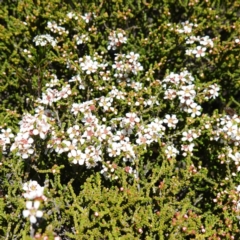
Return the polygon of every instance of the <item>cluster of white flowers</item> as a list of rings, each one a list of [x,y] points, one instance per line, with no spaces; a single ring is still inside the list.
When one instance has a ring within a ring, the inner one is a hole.
[[[47,26],[47,27],[50,31],[54,33],[58,33],[60,35],[64,34],[68,34],[69,33],[64,27],[58,26],[56,22],[52,22],[48,21]]]
[[[119,29],[116,31],[112,31],[109,36],[108,39],[109,40],[107,48],[109,50],[111,49],[116,50],[117,48],[118,47],[122,45],[122,44],[127,42],[127,37],[125,36],[125,32],[123,30]]]
[[[140,126],[140,127],[137,134],[138,138],[136,139],[136,143],[140,145],[149,145],[153,142],[156,142],[164,136],[166,128],[163,125],[163,121],[157,118],[156,117],[153,121],[145,126]]]
[[[186,50],[186,55],[192,56],[190,55],[195,55],[196,58],[204,57],[206,53],[207,47],[212,48],[213,48],[214,44],[212,40],[208,37],[210,36],[199,37],[201,36],[191,36],[187,39],[186,43],[189,44],[193,44],[197,42],[201,45],[198,45],[197,47],[189,49]]]
[[[164,83],[163,86],[167,91],[169,88],[168,86],[169,84],[174,86],[185,85],[191,85],[194,80],[194,78],[191,74],[191,73],[186,70],[185,70],[177,74],[172,72],[164,78],[162,82]],[[165,84],[166,83],[168,84]]]
[[[195,85],[193,83],[194,79],[192,75],[187,71],[185,70],[179,74],[171,73],[163,80],[164,85],[163,85],[166,89],[164,99],[167,99],[172,100],[178,97],[180,104],[180,108],[184,111],[190,114],[194,118],[201,115],[201,106],[194,102],[194,99],[196,95]],[[206,92],[206,96],[207,94],[209,92]]]
[[[130,52],[130,53],[126,55],[124,54],[116,54],[115,58],[114,63],[112,66],[112,67],[115,71],[114,77],[119,78],[124,78],[124,79],[128,78],[130,72],[136,75],[138,72],[143,70],[143,68],[141,64],[137,61],[139,57],[139,54],[135,54],[134,52]]]
[[[37,218],[41,218],[43,216],[43,212],[40,210],[39,210],[41,202],[44,201],[48,200],[47,199],[44,195],[44,187],[42,187],[37,183],[39,182],[30,180],[29,182],[23,184],[23,190],[25,191],[23,194],[23,196],[26,200],[26,210],[23,210],[23,215],[25,218],[29,218],[29,219],[32,225],[33,224],[37,222]]]
[[[70,161],[74,164],[84,165],[88,168],[101,164],[103,168],[101,172],[107,177],[113,177],[109,172],[113,173],[111,162],[104,164],[104,148],[109,158],[117,158],[121,157],[123,161],[130,161],[132,165],[130,172],[136,172],[133,168],[137,153],[135,150],[140,145],[145,147],[165,137],[166,126],[175,130],[178,120],[175,114],[166,114],[165,119],[154,118],[148,123],[141,123],[141,119],[136,113],[132,112],[127,113],[125,117],[113,120],[114,124],[111,127],[100,123],[106,121],[106,118],[98,119],[94,112],[99,109],[106,113],[111,113],[115,115],[119,112],[114,106],[116,100],[126,100],[127,94],[123,88],[119,89],[114,85],[106,96],[102,96],[85,102],[72,104],[71,113],[76,117],[81,119],[82,125],[75,125],[71,127],[65,133],[62,129],[62,138],[55,133],[58,131],[57,126],[48,125],[48,120],[44,118],[47,109],[41,108],[42,115],[32,116],[27,116],[27,119],[32,119],[30,124],[26,127],[31,130],[24,132],[25,142],[25,146],[15,143],[13,145],[12,150],[17,149],[22,157],[26,158],[33,153],[33,135],[39,135],[43,140],[48,133],[50,137],[47,148],[60,154],[66,153]],[[181,109],[190,114],[193,118],[200,115],[201,107],[194,102],[196,93],[193,76],[186,70],[178,74],[170,73],[162,82],[162,86],[165,90],[165,94],[164,98],[170,100],[177,98],[179,99]],[[131,52],[128,54],[116,54],[112,67],[114,71],[114,77],[118,79],[126,79],[126,86],[138,91],[145,89],[142,83],[129,78],[129,73],[135,74],[144,69],[138,61],[140,57],[138,53]],[[62,85],[55,75],[51,75],[51,80],[46,86],[48,87],[42,95],[42,98],[38,100],[38,103],[51,106],[54,102],[58,102],[62,98],[68,98],[71,94],[71,86],[68,84],[62,87],[61,92],[55,88]],[[88,74],[99,74],[109,80],[110,72],[104,69],[109,65],[106,63],[102,63],[102,56],[96,54],[92,57],[87,55],[78,60],[82,71]],[[183,132],[181,149],[184,156],[192,153],[194,145],[193,141],[200,133],[189,131]],[[113,48],[127,41],[123,32],[119,31],[111,33],[109,45]],[[166,158],[174,158],[179,152],[173,143],[168,142],[165,148]],[[149,99],[135,102],[138,107],[141,103],[145,107],[151,106],[159,103],[152,95]],[[75,82],[79,83],[79,88],[83,90],[85,89],[79,73],[70,79],[69,82]],[[213,92],[214,88],[210,85],[205,95],[217,96],[217,91]],[[43,128],[35,118],[40,118],[45,124]],[[52,118],[54,114],[50,112],[48,117]],[[85,16],[87,20],[91,15],[89,14]],[[131,138],[135,135],[138,138]]]
[[[228,156],[232,161],[233,159],[235,166],[236,164],[236,169],[238,173],[240,170],[240,152],[235,152],[234,154],[231,148],[228,148],[229,151]],[[233,176],[235,175],[234,173]]]
[[[240,144],[240,117],[235,114],[234,116],[230,116],[228,115],[224,116],[219,119],[219,122],[213,132],[213,138],[218,141],[219,140],[221,140],[222,144],[224,142],[228,142],[232,143],[236,146],[239,146]]]
[[[117,165],[113,163],[110,163],[110,161],[105,162],[107,163],[103,163],[102,168],[103,169],[99,172],[105,176],[105,178],[111,179],[115,180],[118,179],[118,176],[114,174],[115,170],[117,167]]]
[[[45,35],[36,35],[38,36],[34,37],[33,42],[35,42],[36,47],[37,46],[41,45],[39,46],[44,46],[48,44],[48,43],[54,47],[57,45],[57,40],[55,40],[52,36],[48,34],[43,34]]]
[[[19,124],[20,124],[20,131],[15,138],[10,150],[12,151],[17,150],[16,156],[20,156],[24,159],[28,158],[28,157],[34,153],[34,143],[33,136],[37,136],[38,134],[41,139],[45,139],[51,128],[51,125],[48,123],[49,119],[49,112],[45,110],[44,109],[44,108],[40,106],[39,108],[35,109],[36,113],[34,116],[33,116],[29,114],[24,114],[22,119]]]
[[[68,98],[72,93],[71,88],[69,84],[65,84],[67,85],[63,86],[61,90],[59,92],[57,89],[47,88],[45,94],[43,91],[42,96],[42,98],[37,100],[39,101],[38,102],[43,104],[46,105],[52,106],[53,103],[59,101],[59,100]],[[51,83],[48,85],[53,86],[53,84]]]
[[[13,151],[16,149],[18,150],[16,154],[17,156],[21,156],[24,159],[28,158],[30,155],[34,153],[33,144],[34,141],[27,132],[25,133],[20,133],[22,132],[18,133],[13,144],[12,145],[10,150]]]
[[[139,61],[140,54],[133,52],[126,54],[115,54],[115,58],[112,66],[112,72],[108,67],[108,62],[104,62],[104,53],[83,56],[78,60],[82,73],[77,72],[69,81],[69,84],[62,84],[58,79],[56,75],[52,74],[50,78],[50,82],[46,84],[46,89],[37,103],[47,105],[51,108],[54,103],[59,104],[59,100],[63,99],[67,99],[72,96],[71,83],[77,83],[79,87],[84,92],[86,88],[80,75],[84,73],[88,75],[100,75],[104,81],[110,81],[113,77],[117,81],[116,85],[109,88],[108,94],[80,103],[73,103],[70,110],[71,114],[83,123],[71,126],[65,131],[61,130],[62,136],[57,135],[59,125],[51,123],[56,123],[55,114],[40,105],[34,116],[26,115],[23,118],[20,129],[29,129],[27,130],[20,130],[11,149],[13,150],[18,149],[18,154],[23,158],[27,158],[34,153],[34,137],[39,135],[41,139],[46,139],[46,135],[50,137],[47,147],[50,151],[54,151],[60,154],[67,154],[69,161],[75,164],[84,165],[88,168],[101,164],[103,168],[101,172],[107,177],[116,177],[114,168],[112,162],[103,163],[106,154],[110,159],[117,158],[121,158],[124,162],[128,161],[132,163],[132,167],[129,167],[129,172],[135,172],[134,167],[134,162],[138,154],[137,150],[140,144],[145,148],[153,143],[157,143],[160,139],[164,141],[167,127],[172,131],[176,128],[179,120],[175,114],[166,114],[163,119],[153,118],[148,122],[143,122],[140,116],[136,113],[130,112],[116,120],[114,117],[119,111],[116,103],[123,101],[128,101],[128,105],[132,105],[128,98],[128,89],[132,89],[136,92],[148,92],[143,82],[136,81],[130,74],[137,75],[143,68]],[[180,109],[189,114],[193,118],[201,115],[201,106],[196,103],[197,90],[194,84],[194,77],[186,70],[179,73],[172,72],[159,83],[165,91],[163,99],[170,100],[178,99],[179,103]],[[180,137],[182,142],[178,146],[174,146],[172,142],[168,140],[165,147],[166,158],[175,158],[179,152],[176,147],[181,147],[182,155],[184,156],[191,155],[195,146],[194,141],[202,133],[190,129],[184,131]],[[109,36],[109,40],[107,48],[115,50],[121,45],[127,42],[127,38],[123,30],[119,29],[116,31],[112,31]],[[187,44],[193,44],[197,42],[201,45],[201,49],[197,48],[191,52],[198,57],[199,52],[202,48],[213,47],[213,42],[208,36],[202,37],[197,37],[191,36],[187,38]],[[147,108],[159,103],[156,96],[149,96],[148,99],[139,98],[134,104],[134,106]],[[219,88],[215,83],[204,89],[205,99],[216,98],[218,95]],[[187,22],[181,24],[176,31],[180,33],[188,34],[192,32],[192,28],[198,25]],[[48,28],[53,32],[59,34],[68,33],[64,28],[60,27],[54,22],[48,22]],[[36,45],[44,45],[51,42],[49,35],[41,35],[34,38]],[[72,37],[77,45],[86,43],[89,39],[88,33]],[[93,13],[86,13],[82,18],[88,24],[94,15]],[[70,11],[67,16],[70,19],[78,20],[78,15]],[[106,114],[103,118],[99,119],[96,113],[100,110]],[[118,88],[117,84],[125,83],[126,89],[123,87]],[[100,91],[105,89],[104,85],[96,88]],[[110,119],[110,126],[102,123]],[[58,86],[63,88],[58,91]],[[111,115],[111,120],[108,115]]]
[[[76,42],[77,45],[83,44],[88,42],[89,38],[90,37],[86,34],[81,34],[83,35],[75,35],[74,38]]]
[[[88,74],[95,73],[97,70],[99,66],[99,62],[98,64],[97,59],[96,57],[91,58],[91,56],[85,56],[84,58],[80,58],[79,61],[81,69],[87,73],[85,74]]]
[[[82,80],[80,75],[78,74],[74,76],[70,79],[69,78],[69,82],[78,82],[79,86],[79,89],[85,89],[85,87]]]
[[[209,85],[204,91],[203,90],[205,97],[204,96],[205,100],[214,99],[219,96],[220,87],[216,84],[211,84],[213,85]]]
[[[192,28],[195,27],[199,26],[196,24],[191,23],[188,21],[184,22],[182,22],[181,25],[182,28],[181,29],[178,25],[176,31],[179,33],[183,33],[187,34],[192,32]]]
[[[108,68],[108,62],[104,62],[104,53],[83,56],[76,61],[80,67],[80,74],[75,67],[76,74],[69,80],[69,84],[64,84],[60,82],[55,74],[48,76],[50,80],[46,85],[46,89],[36,103],[40,105],[35,111],[36,115],[25,114],[20,123],[20,131],[17,135],[11,149],[24,159],[29,158],[35,152],[34,140],[38,135],[40,139],[47,139],[47,150],[66,155],[72,164],[84,165],[86,168],[101,167],[101,174],[113,180],[118,178],[118,168],[123,166],[126,173],[134,175],[135,178],[139,178],[135,163],[139,156],[139,149],[145,149],[153,144],[161,142],[165,158],[170,159],[176,158],[180,153],[185,157],[193,155],[196,139],[200,137],[202,133],[199,129],[190,128],[174,132],[179,126],[180,116],[174,111],[168,113],[161,119],[158,114],[147,121],[140,115],[142,111],[134,112],[134,106],[138,109],[149,109],[155,104],[159,106],[158,97],[147,94],[148,90],[145,86],[153,80],[147,80],[147,84],[133,78],[144,68],[139,61],[140,55],[134,51],[127,54],[116,54],[112,65]],[[189,71],[184,70],[179,73],[170,72],[159,84],[160,92],[164,91],[164,99],[169,102],[176,101],[180,110],[186,112],[191,122],[201,115],[201,107],[197,102],[199,92],[204,100],[214,99],[219,95],[220,87],[216,84],[212,84],[202,89],[198,88],[194,83],[194,78]],[[73,125],[62,129],[56,122],[58,115],[45,107],[61,106],[60,100],[72,97],[72,84],[77,85],[82,92],[86,92],[87,86],[85,77],[96,85],[96,89],[90,89],[90,93],[95,90],[105,92],[101,96],[81,102],[77,102],[73,99],[72,104],[68,110],[76,120]],[[224,143],[229,143],[239,146],[240,137],[239,116],[226,116],[219,119],[218,125],[211,129],[212,139]],[[31,223],[36,223],[38,217],[42,217],[43,213],[40,209],[40,201],[44,200],[43,189],[37,182],[31,181],[22,187],[26,192],[22,195],[27,199],[26,206],[27,210],[23,210],[24,217],[29,217]],[[204,57],[208,48],[213,48],[213,40],[208,36],[200,37],[190,36],[193,28],[198,26],[187,21],[177,27],[176,32],[187,35],[186,44],[195,45],[186,51],[186,55],[193,55],[197,58]],[[122,29],[109,33],[107,50],[115,50],[127,41],[127,37]],[[58,42],[49,35],[40,35],[33,38],[36,45],[44,46],[49,43],[54,47]],[[234,162],[238,171],[240,171],[240,153],[229,148],[227,157]],[[6,144],[10,144],[10,138],[14,137],[9,130],[2,130],[0,137],[0,144],[6,150]],[[47,27],[52,32],[60,35],[69,33],[66,29],[59,26],[54,22],[49,22]],[[71,12],[66,17],[77,20],[81,17],[87,24],[95,16],[92,12],[81,16]],[[90,38],[87,32],[73,37],[74,43],[78,45],[88,42]],[[122,113],[121,102],[128,105],[122,116],[115,118],[118,112]],[[105,84],[113,80],[114,84]],[[175,137],[168,137],[172,132]],[[137,101],[131,104],[132,99]],[[98,115],[104,115],[101,119]],[[210,126],[204,125],[205,129]],[[100,85],[103,79],[104,84]]]

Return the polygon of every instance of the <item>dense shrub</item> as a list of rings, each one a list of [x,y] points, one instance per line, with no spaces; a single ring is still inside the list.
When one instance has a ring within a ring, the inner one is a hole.
[[[1,53],[0,90],[0,147],[0,234],[3,239],[209,239],[239,239],[240,179],[240,150],[239,85],[240,73],[239,69],[240,23],[239,1],[200,1],[194,0],[170,1],[137,1],[131,0],[97,1],[44,1],[6,1],[0,1],[0,49]]]

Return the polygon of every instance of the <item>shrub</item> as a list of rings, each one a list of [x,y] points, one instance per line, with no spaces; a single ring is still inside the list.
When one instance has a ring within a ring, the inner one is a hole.
[[[240,138],[239,89],[239,1],[150,1],[68,1],[2,1],[0,13],[1,85],[0,145],[1,151],[0,233],[4,239],[211,239],[239,239],[239,183],[240,159],[239,144]]]

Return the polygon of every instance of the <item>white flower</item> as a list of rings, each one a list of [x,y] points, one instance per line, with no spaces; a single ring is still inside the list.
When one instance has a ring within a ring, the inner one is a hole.
[[[193,144],[195,143],[192,143],[188,145],[181,145],[181,150],[183,150],[184,151],[182,155],[186,157],[188,153],[189,154],[192,156],[192,152],[195,145]]]
[[[43,212],[39,210],[38,209],[40,205],[40,202],[38,201],[33,201],[35,202],[29,201],[28,202],[27,200],[26,205],[27,210],[23,210],[23,215],[25,218],[29,217],[31,223],[36,223],[37,221],[36,217],[41,218],[43,216]]]
[[[63,140],[62,142],[65,146],[64,151],[68,152],[68,156],[69,158],[72,157],[76,156],[77,144],[78,140],[77,142],[77,139],[72,139],[72,142],[71,142],[67,140]]]
[[[74,158],[73,161],[74,165],[75,164],[83,165],[86,159],[86,154],[85,154],[79,150],[76,150],[76,155],[72,158]]]
[[[32,149],[32,145],[34,141],[30,136],[29,138],[29,133],[27,132],[23,133],[19,132],[15,138],[15,142],[11,145],[10,151],[14,151],[16,149],[18,150],[17,155],[20,156],[25,159],[29,157],[29,154],[33,154],[34,150]]]
[[[99,66],[99,63],[97,61],[93,60],[92,59],[90,56],[85,56],[85,58],[83,59],[81,58],[79,59],[80,65],[83,71],[87,71],[86,72],[88,75],[92,73],[95,73],[97,70]]]
[[[176,115],[169,116],[171,115],[168,114],[164,117],[166,118],[162,121],[167,124],[167,126],[171,128],[175,128],[177,123],[178,123],[178,118],[177,120]]]
[[[43,104],[48,105],[50,105],[51,106],[53,102],[55,102],[59,100],[58,95],[59,94],[58,90],[49,88],[47,88],[45,93],[42,93],[42,99],[39,99],[38,101]]]
[[[27,199],[33,199],[38,198],[43,196],[44,187],[42,187],[37,183],[39,182],[30,180],[28,183],[24,183],[23,185],[23,189],[25,192],[24,194],[23,192],[23,197]]]
[[[101,97],[100,99],[99,106],[101,106],[102,107],[104,111],[108,111],[110,108],[112,104],[113,100],[112,98],[105,97]]]
[[[210,36],[204,36],[206,37],[202,37],[199,42],[200,42],[200,44],[204,46],[208,46],[213,47],[214,43],[213,45],[213,41],[208,37]]]
[[[107,150],[109,157],[114,157],[119,156],[121,152],[120,149],[121,145],[120,143],[112,142],[111,146],[108,148],[107,149]]]
[[[176,90],[172,89],[167,89],[164,94],[164,96],[165,94],[164,99],[174,100],[172,99],[176,98],[177,94]]]
[[[166,147],[165,152],[167,156],[167,158],[175,158],[178,153],[179,155],[179,151],[172,145],[170,145]]]
[[[73,138],[80,135],[80,130],[78,129],[80,129],[78,125],[74,125],[74,126],[69,128],[67,131],[68,134],[70,139],[74,139]]]
[[[181,86],[180,90],[181,88],[181,90],[176,93],[180,96],[187,97],[189,97],[194,98],[196,94],[196,91],[194,90],[194,86],[193,84],[191,85],[185,86]]]
[[[83,20],[87,23],[89,23],[89,22],[91,19],[92,13],[85,13],[84,16],[81,16]]]
[[[196,138],[199,136],[192,130],[188,130],[187,132],[183,132],[182,136],[183,134],[182,141],[187,141],[191,142]]]
[[[206,47],[198,46],[196,48],[192,50],[192,53],[196,55],[197,58],[205,56]]]
[[[188,113],[191,113],[191,117],[193,117],[193,118],[197,116],[200,116],[201,114],[200,109],[201,111],[201,106],[198,105],[194,102],[190,104],[190,108],[188,108]]]
[[[10,144],[10,138],[12,138],[15,136],[11,133],[11,129],[7,128],[6,130],[4,129],[1,130],[2,133],[0,135],[0,139],[4,141],[6,145],[7,144]]]
[[[127,56],[126,54],[126,58],[130,59],[129,60],[129,62],[132,62],[130,63],[135,62],[136,62],[139,57],[139,54],[135,54],[134,52],[130,52]]]
[[[218,85],[216,84],[212,84],[214,85],[210,85],[209,88],[209,93],[210,93],[212,98],[215,99],[219,94],[220,89]]]
[[[135,125],[135,124],[140,122],[140,118],[135,114],[137,113],[127,113],[126,115],[127,119],[126,117],[124,122],[127,123],[125,124]]]

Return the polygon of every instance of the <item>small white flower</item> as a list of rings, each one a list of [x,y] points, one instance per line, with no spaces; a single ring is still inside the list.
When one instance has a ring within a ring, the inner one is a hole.
[[[177,123],[178,123],[178,118],[177,120],[176,115],[169,116],[171,115],[168,114],[164,117],[166,118],[162,121],[167,124],[167,126],[171,128],[175,128]]]
[[[210,88],[209,93],[210,93],[212,98],[215,99],[219,94],[220,89],[218,85],[216,84],[212,84],[214,85],[209,86],[209,90]]]
[[[1,130],[2,133],[0,135],[0,139],[2,139],[5,143],[6,144],[10,144],[10,138],[12,138],[15,136],[11,133],[11,129],[7,128],[6,130],[4,129]]]
[[[81,16],[83,20],[87,23],[89,23],[89,22],[91,19],[92,13],[85,13],[84,16]]]
[[[123,122],[125,123],[123,124],[130,124],[132,126],[136,125],[135,124],[140,122],[140,118],[135,114],[137,113],[128,113],[127,112],[126,117]]]
[[[170,145],[166,147],[165,152],[167,156],[167,158],[175,158],[178,153],[179,155],[179,151],[172,145]]]
[[[101,97],[100,99],[99,106],[101,106],[102,107],[104,111],[108,111],[110,108],[112,104],[113,100],[112,98],[105,97]]]
[[[127,56],[126,54],[126,58],[130,59],[129,60],[129,62],[132,62],[130,63],[135,62],[136,62],[139,57],[139,54],[135,54],[134,52],[130,52]]]
[[[25,192],[24,194],[23,192],[23,197],[27,199],[34,199],[40,197],[44,196],[43,195],[44,187],[42,187],[37,183],[39,182],[35,181],[30,180],[28,183],[24,183],[23,185],[23,189]]]
[[[186,132],[187,131],[183,132],[182,136],[183,134],[182,141],[187,141],[191,142],[196,138],[199,136],[192,130],[189,130]]]
[[[210,36],[204,36],[206,37],[202,37],[199,42],[200,42],[201,45],[206,46],[213,47],[214,43],[213,45],[213,41],[208,37]]]
[[[193,55],[194,53],[197,58],[205,56],[206,47],[198,46],[197,45],[196,49],[193,49],[192,51]]]
[[[37,218],[41,218],[43,216],[43,212],[39,210],[38,209],[40,205],[40,201],[36,201],[32,202],[33,201],[28,201],[27,200],[26,205],[27,210],[23,210],[23,215],[25,218],[29,217],[31,223],[33,223],[33,224],[37,222]]]
[[[191,113],[191,117],[193,117],[193,118],[197,116],[200,116],[201,114],[200,109],[201,111],[201,106],[198,105],[194,102],[190,104],[190,108],[188,108],[188,113]]]

